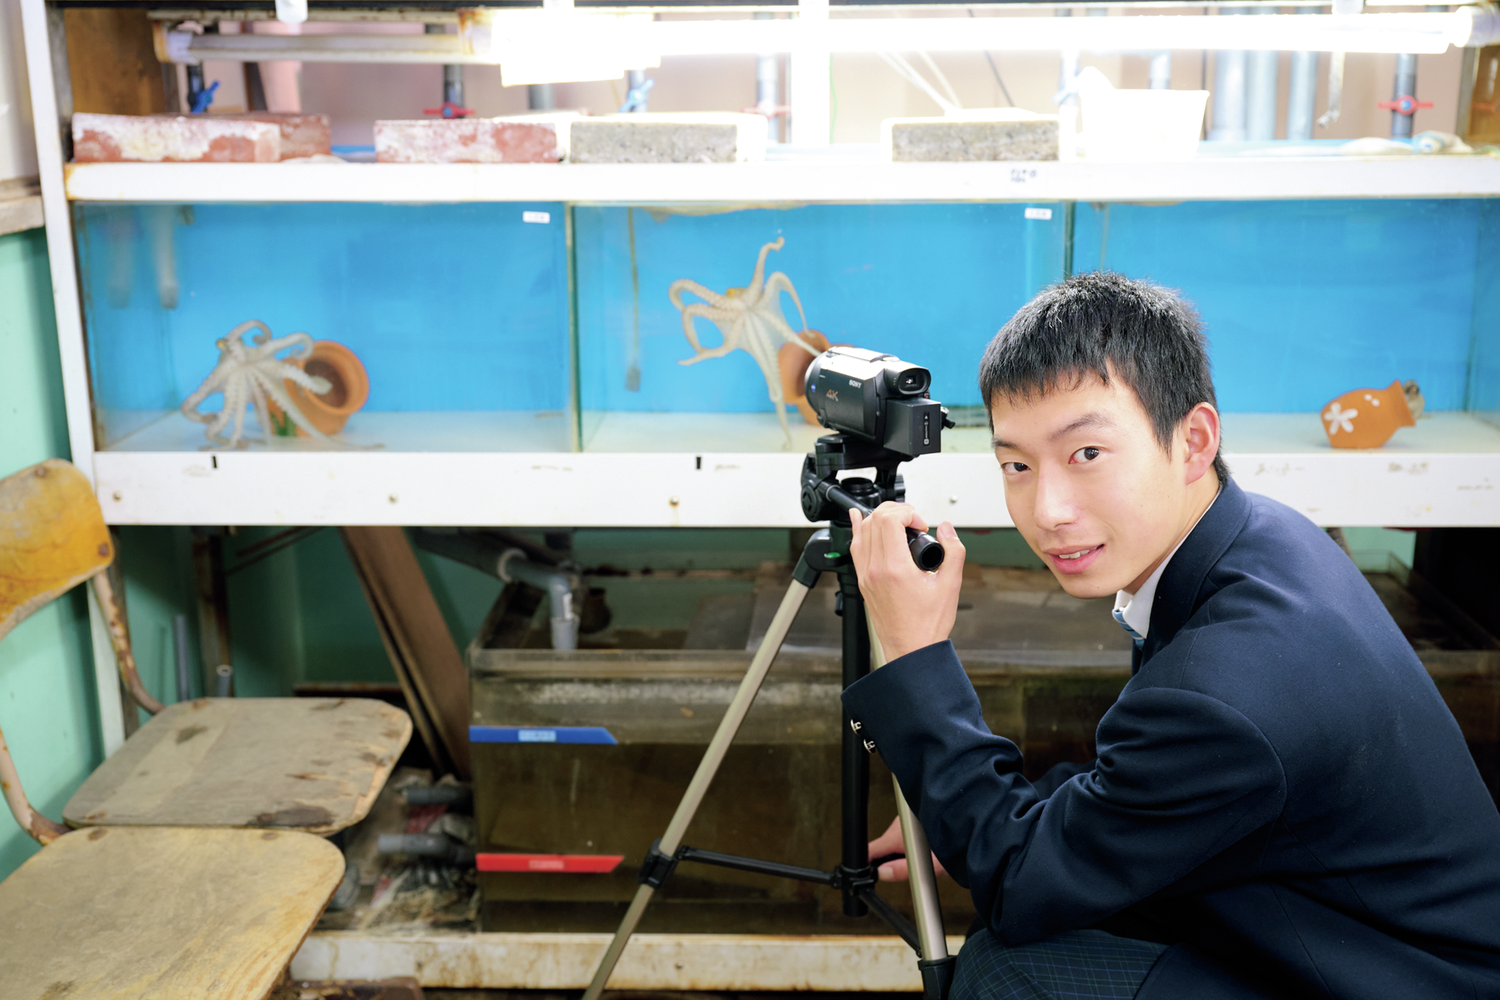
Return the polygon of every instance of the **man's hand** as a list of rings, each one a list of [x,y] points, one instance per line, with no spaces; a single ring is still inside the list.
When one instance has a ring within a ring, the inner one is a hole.
[[[887,661],[948,638],[955,620],[965,554],[965,550],[950,522],[941,523],[934,534],[945,550],[945,561],[936,572],[928,573],[916,566],[910,554],[905,529],[909,526],[925,532],[929,526],[910,505],[885,502],[866,519],[856,511],[850,511],[853,533],[851,552],[867,610]]]
[[[869,858],[876,859],[895,854],[904,854],[905,850],[898,816],[890,825],[887,830],[868,845]],[[881,865],[878,871],[879,881],[906,881],[909,876],[908,861],[903,857]],[[935,873],[939,875],[946,875],[945,870],[934,854],[932,860]]]

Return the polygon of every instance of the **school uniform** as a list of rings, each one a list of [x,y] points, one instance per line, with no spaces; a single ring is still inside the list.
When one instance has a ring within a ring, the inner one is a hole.
[[[1130,682],[1098,725],[1096,761],[1086,768],[1057,768],[1036,784],[1023,779],[1017,745],[987,729],[974,691],[950,643],[938,643],[897,659],[846,690],[844,704],[901,782],[945,868],[969,890],[997,949],[1063,950],[1085,978],[1090,971],[1087,942],[1106,930],[1125,942],[1158,942],[1154,952],[1135,952],[1135,964],[1149,967],[1135,995],[1150,1000],[1500,998],[1500,818],[1455,722],[1416,655],[1359,571],[1330,539],[1300,513],[1229,483],[1153,580],[1155,593],[1117,602],[1117,615],[1139,635]],[[961,954],[959,978],[971,984],[986,971]]]

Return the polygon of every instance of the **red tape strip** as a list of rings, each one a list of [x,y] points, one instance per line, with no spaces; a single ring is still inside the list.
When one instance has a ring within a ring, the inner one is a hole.
[[[623,855],[579,855],[512,853],[477,853],[476,866],[479,872],[507,872],[601,874],[612,872],[623,860]]]

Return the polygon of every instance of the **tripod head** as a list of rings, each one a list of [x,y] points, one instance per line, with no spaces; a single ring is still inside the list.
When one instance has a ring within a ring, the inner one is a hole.
[[[858,510],[864,516],[869,516],[875,507],[886,501],[902,502],[905,498],[904,481],[896,468],[912,456],[840,433],[818,438],[814,451],[806,457],[801,475],[801,503],[804,515],[811,521],[829,520],[834,526],[848,530],[851,525],[849,510]],[[932,572],[941,566],[945,553],[942,545],[928,533],[907,528],[908,546],[917,567]],[[842,470],[875,468],[875,479],[856,477],[840,481],[837,477]]]

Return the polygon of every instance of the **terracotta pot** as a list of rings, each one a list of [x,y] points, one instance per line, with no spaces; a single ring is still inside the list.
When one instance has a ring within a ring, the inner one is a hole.
[[[1385,389],[1357,389],[1345,393],[1326,404],[1321,411],[1322,422],[1330,443],[1334,448],[1357,449],[1377,448],[1386,443],[1398,428],[1416,425],[1402,383],[1397,380]]]
[[[796,344],[790,342],[783,345],[778,352],[778,368],[780,373],[783,396],[786,402],[795,406],[807,424],[816,426],[819,421],[805,398],[805,383],[806,373],[814,356]],[[820,354],[831,346],[826,337],[818,331],[809,329],[802,336],[816,347]]]
[[[309,375],[325,378],[332,384],[327,394],[315,394],[288,380],[283,383],[290,397],[304,416],[320,431],[328,435],[336,434],[343,428],[350,416],[365,405],[369,394],[369,379],[363,364],[348,347],[333,341],[315,341],[310,355],[294,362]]]

